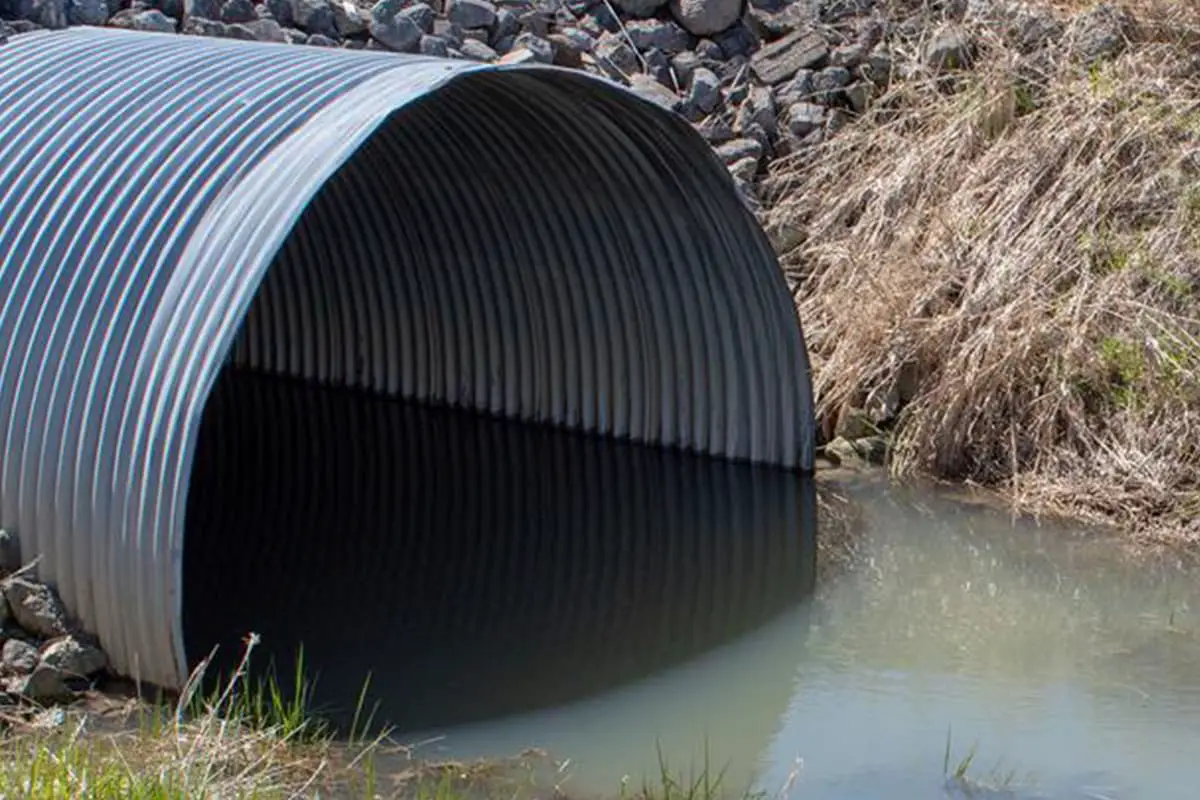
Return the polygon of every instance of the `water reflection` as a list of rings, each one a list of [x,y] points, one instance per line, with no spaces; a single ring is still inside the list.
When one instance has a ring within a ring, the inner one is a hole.
[[[383,719],[407,729],[424,729],[550,707],[628,683],[696,657],[767,623],[811,592],[815,574],[815,498],[813,485],[790,474],[421,407],[229,371],[216,387],[202,430],[189,500],[185,561],[185,638],[193,661],[219,642],[227,667],[250,629],[262,634],[264,655],[285,664],[303,641],[306,663],[319,673],[319,701],[337,709],[351,710],[368,670]],[[775,696],[761,725],[760,745],[787,699],[792,661],[775,660]]]
[[[749,781],[773,798],[786,785],[792,798],[922,800],[939,797],[1080,800],[1084,798],[1191,800],[1200,770],[1200,589],[1193,575],[1168,562],[1125,559],[1107,539],[1057,528],[1012,524],[1007,515],[948,502],[929,492],[864,485],[849,492],[862,533],[844,570],[823,578],[812,600],[756,632],[678,668],[550,712],[446,729],[433,752],[450,757],[508,753],[533,742],[569,758],[574,789],[610,794],[624,775],[654,774],[659,744],[673,764],[687,766],[707,738],[734,791]],[[966,784],[945,781],[943,759],[949,730],[951,769],[978,743]],[[1014,783],[989,792],[1011,769]],[[785,697],[777,687],[791,681]]]

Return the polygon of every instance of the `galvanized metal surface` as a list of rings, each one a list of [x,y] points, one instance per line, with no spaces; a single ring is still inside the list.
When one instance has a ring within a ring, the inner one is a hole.
[[[99,636],[117,669],[158,684],[180,685],[186,662],[180,625],[182,541],[192,455],[205,402],[219,370],[228,363],[764,463],[812,468],[812,407],[806,355],[795,312],[765,238],[736,197],[723,169],[687,124],[593,78],[552,68],[500,69],[465,62],[88,28],[17,36],[0,51],[0,524],[18,530],[24,557],[40,555],[40,576],[56,583],[69,609]]]

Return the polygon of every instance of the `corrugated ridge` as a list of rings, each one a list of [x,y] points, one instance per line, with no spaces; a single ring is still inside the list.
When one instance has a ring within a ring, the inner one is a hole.
[[[815,496],[812,481],[786,472],[569,433],[381,399],[363,392],[301,384],[238,370],[221,376],[203,422],[189,511],[185,572],[191,592],[184,609],[191,658],[203,657],[217,640],[235,660],[239,635],[252,628],[264,635],[264,652],[286,659],[303,643],[306,663],[321,674],[332,702],[353,702],[367,669],[374,669],[372,688],[398,725],[446,724],[457,719],[405,719],[404,714],[432,714],[426,694],[447,692],[458,680],[466,697],[433,704],[449,716],[504,712],[527,702],[565,702],[572,692],[617,683],[690,657],[763,624],[807,595],[815,581]],[[532,664],[539,682],[562,682],[560,695],[525,685]]]
[[[752,234],[756,224],[731,192],[723,172],[696,168],[709,154],[675,144],[663,119],[611,106],[609,101],[533,75],[480,75],[444,88],[433,101],[414,105],[367,143],[356,160],[331,180],[309,206],[269,274],[234,350],[237,364],[412,399],[791,468],[803,459],[800,392],[806,366],[798,325],[780,330],[779,315],[795,313],[771,269],[773,255]]]

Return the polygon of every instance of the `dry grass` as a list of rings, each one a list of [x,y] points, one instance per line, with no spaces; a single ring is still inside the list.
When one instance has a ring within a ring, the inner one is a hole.
[[[862,406],[871,393],[898,391],[904,406],[895,424],[894,473],[973,482],[1004,489],[1020,509],[1118,523],[1144,539],[1200,544],[1200,86],[1190,67],[1200,44],[1200,3],[1148,1],[1132,4],[1138,23],[1131,48],[1114,60],[1086,67],[1058,48],[1037,60],[1017,55],[999,30],[978,29],[982,49],[973,71],[949,81],[929,75],[899,82],[860,119],[812,153],[775,164],[768,181],[767,227],[790,244],[781,257],[795,288],[813,357],[820,416],[828,429],[845,405]]]

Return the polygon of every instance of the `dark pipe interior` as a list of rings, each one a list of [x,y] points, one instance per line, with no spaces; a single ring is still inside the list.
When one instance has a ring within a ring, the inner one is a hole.
[[[378,720],[410,730],[431,728],[566,702],[679,663],[765,623],[809,594],[815,575],[815,495],[812,483],[791,473],[492,419],[462,411],[421,407],[354,390],[331,388],[227,368],[213,392],[203,421],[189,499],[184,560],[184,624],[187,651],[193,666],[219,643],[218,667],[230,668],[249,630],[263,637],[252,663],[261,667],[273,660],[284,679],[301,642],[306,665],[317,677],[317,703],[344,723],[369,671],[372,700],[380,704]]]

